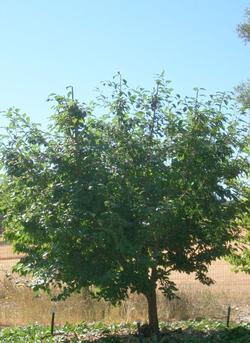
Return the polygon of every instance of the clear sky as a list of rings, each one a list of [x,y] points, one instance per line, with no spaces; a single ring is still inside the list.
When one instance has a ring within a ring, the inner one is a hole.
[[[83,102],[94,97],[94,89],[101,80],[110,79],[119,70],[132,86],[141,85],[147,87],[152,87],[154,75],[165,69],[168,79],[173,81],[173,87],[182,94],[191,94],[193,87],[204,87],[210,92],[221,90],[231,90],[240,82],[250,77],[250,46],[244,44],[237,35],[236,26],[244,20],[244,9],[250,5],[250,0],[39,0],[0,0],[0,111],[13,105],[28,113],[34,121],[44,123],[51,112],[45,100],[50,92],[64,93],[66,85],[73,85],[76,97]]]

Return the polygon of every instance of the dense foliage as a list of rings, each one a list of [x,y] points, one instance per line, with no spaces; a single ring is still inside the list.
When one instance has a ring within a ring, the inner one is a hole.
[[[126,297],[130,291],[144,294],[148,301],[150,325],[158,332],[158,324],[156,304],[156,285],[171,299],[176,290],[171,278],[171,271],[194,272],[201,282],[208,284],[212,282],[206,275],[209,263],[228,252],[230,242],[239,232],[242,215],[249,209],[249,188],[246,179],[249,171],[247,127],[237,119],[242,116],[229,95],[220,92],[205,99],[197,88],[195,98],[176,96],[162,75],[157,79],[153,92],[140,88],[131,90],[119,74],[112,82],[108,82],[107,94],[102,92],[95,103],[81,105],[72,96],[71,91],[67,97],[52,95],[55,105],[49,132],[44,132],[16,109],[8,110],[9,125],[1,146],[1,157],[4,173],[4,179],[1,189],[1,206],[4,213],[5,238],[14,244],[15,251],[26,254],[14,269],[24,275],[33,274],[32,285],[34,289],[50,289],[53,285],[61,289],[60,298],[86,287],[90,288],[94,295],[116,302]]]

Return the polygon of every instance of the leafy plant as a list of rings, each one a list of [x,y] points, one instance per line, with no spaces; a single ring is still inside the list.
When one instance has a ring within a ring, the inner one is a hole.
[[[89,343],[94,341],[98,343],[139,343],[139,339],[136,330],[135,324],[119,325],[104,325],[103,323],[93,324],[83,323],[75,326],[66,325],[55,332],[55,336],[52,337],[48,328],[43,327],[36,325],[24,327],[11,328],[3,329],[0,333],[1,342],[21,343],[25,342],[30,343],[42,342],[46,343],[61,342]],[[204,320],[200,322],[191,321],[171,323],[160,323],[162,334],[161,338],[143,338],[144,343],[168,343],[172,342],[179,343],[219,343],[223,342],[230,343],[245,343],[249,342],[250,334],[250,329],[249,324],[243,324],[227,329],[223,323]]]
[[[95,104],[79,104],[70,91],[66,97],[55,95],[51,97],[55,104],[49,132],[44,132],[16,109],[11,109],[5,114],[9,119],[7,134],[1,145],[1,157],[4,173],[1,188],[1,204],[4,214],[4,227],[6,240],[12,241],[15,251],[26,254],[14,269],[22,275],[33,274],[31,285],[34,290],[57,290],[52,295],[58,299],[65,298],[73,292],[89,287],[93,295],[116,303],[127,297],[129,291],[144,294],[148,302],[149,323],[155,333],[159,331],[158,324],[156,292],[158,286],[169,299],[175,296],[176,288],[171,278],[171,271],[190,273],[195,271],[197,279],[206,284],[213,282],[206,274],[210,262],[226,254],[229,249],[229,243],[238,235],[241,215],[249,209],[249,186],[244,178],[249,171],[249,162],[246,157],[249,140],[246,133],[247,128],[235,118],[241,114],[235,106],[231,96],[222,92],[205,99],[197,88],[195,98],[182,98],[179,94],[175,95],[163,75],[156,79],[154,91],[148,91],[142,88],[130,89],[120,75],[107,84],[108,93],[101,92]]]

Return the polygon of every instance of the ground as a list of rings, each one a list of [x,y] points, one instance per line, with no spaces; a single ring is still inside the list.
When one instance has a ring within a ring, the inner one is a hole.
[[[67,325],[54,331],[52,337],[50,328],[36,325],[19,328],[7,328],[0,331],[0,341],[4,343],[30,343],[39,342],[50,343],[54,342],[75,343],[88,343],[92,342],[101,343],[188,343],[250,343],[250,324],[237,325],[227,328],[224,323],[213,321],[204,320],[202,321],[190,321],[176,322],[171,324],[167,323],[161,323],[161,335],[157,338],[154,336],[148,337],[144,337],[138,334],[136,323],[130,324],[116,324],[106,325],[100,322],[91,324],[83,323],[76,325]]]

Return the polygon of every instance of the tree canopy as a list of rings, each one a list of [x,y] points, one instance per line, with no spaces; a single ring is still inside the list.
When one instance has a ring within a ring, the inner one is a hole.
[[[250,80],[247,81],[242,83],[236,88],[238,95],[238,99],[240,102],[244,107],[245,108],[250,109]],[[249,8],[245,10],[245,15],[246,19],[245,22],[238,25],[237,30],[240,37],[244,40],[246,44],[250,42],[250,10]]]
[[[66,96],[51,95],[54,112],[48,132],[44,131],[13,107],[6,112],[9,124],[1,144],[1,156],[4,180],[1,186],[1,207],[4,214],[5,238],[11,242],[17,252],[25,254],[14,269],[23,275],[32,274],[32,288],[48,290],[54,287],[61,290],[59,298],[63,298],[88,286],[94,295],[116,303],[128,296],[129,292],[142,293],[148,300],[149,322],[154,332],[158,331],[156,292],[157,287],[170,298],[174,296],[176,289],[170,273],[176,271],[188,273],[195,272],[197,279],[206,284],[213,282],[206,274],[209,264],[229,251],[231,242],[239,233],[242,214],[249,210],[249,185],[246,180],[249,171],[247,126],[239,119],[244,117],[235,104],[230,94],[220,93],[204,97],[203,90],[195,89],[195,97],[182,97],[171,89],[168,81],[161,74],[155,81],[155,87],[151,92],[142,88],[131,89],[119,73],[113,80],[104,83],[104,88],[93,102],[81,104],[73,98],[72,91]]]
[[[240,37],[247,42],[249,42],[250,40],[250,8],[247,8],[245,12],[246,21],[245,22],[238,25],[237,30],[239,34]]]
[[[250,238],[250,234],[249,230],[250,226],[250,216],[248,212],[247,212],[242,223],[242,234],[240,238],[237,243],[236,249],[233,249],[232,253],[229,257],[229,261],[234,265],[236,270],[246,271],[244,272],[250,273],[250,244],[249,246]],[[236,88],[237,94],[237,99],[243,106],[243,108],[249,112],[250,108],[250,80],[242,83]],[[250,42],[250,9],[246,9],[245,16],[246,19],[244,23],[240,24],[237,29],[240,37],[244,40],[246,44]],[[249,125],[249,118],[248,120],[248,127]],[[248,152],[249,155],[249,149]]]

